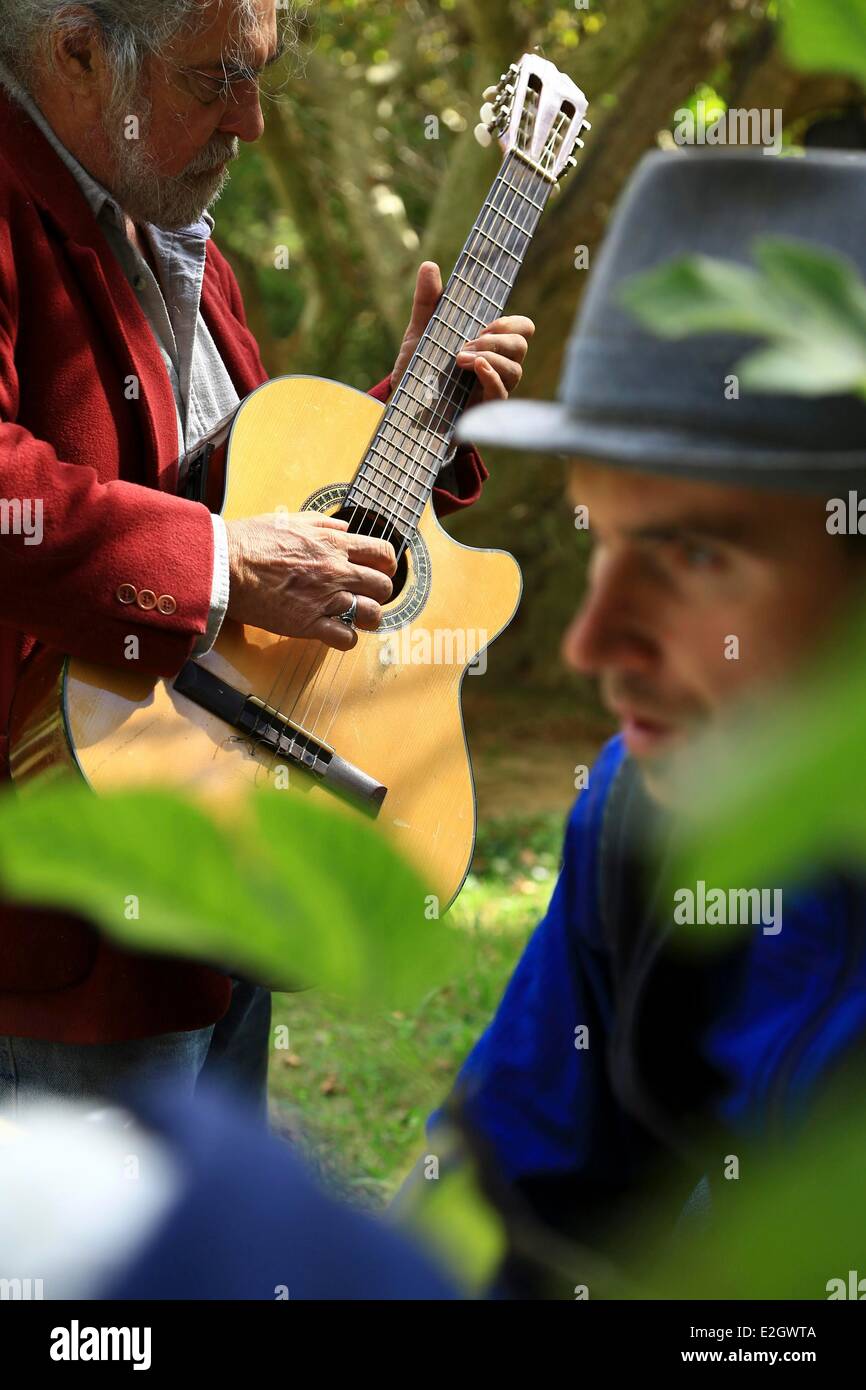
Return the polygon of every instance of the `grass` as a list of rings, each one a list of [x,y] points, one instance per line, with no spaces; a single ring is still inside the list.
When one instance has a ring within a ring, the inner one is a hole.
[[[564,711],[529,730],[519,727],[528,705],[524,696],[511,714],[498,699],[496,721],[489,720],[479,694],[467,699],[467,726],[474,759],[479,801],[479,830],[472,872],[448,919],[454,928],[472,935],[472,972],[431,992],[413,1013],[357,1014],[338,999],[315,990],[274,997],[274,1025],[287,1025],[289,1046],[272,1051],[270,1081],[273,1121],[307,1148],[326,1180],[354,1199],[376,1207],[389,1199],[423,1147],[425,1118],[445,1096],[462,1061],[490,1019],[529,936],[544,913],[557,876],[565,814],[573,798],[573,769],[577,762],[592,762],[601,732]]]

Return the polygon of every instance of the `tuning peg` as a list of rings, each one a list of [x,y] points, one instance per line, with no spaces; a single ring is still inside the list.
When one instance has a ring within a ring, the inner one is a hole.
[[[475,139],[481,146],[486,148],[492,144],[492,135],[486,124],[482,123],[475,127],[474,132]]]
[[[592,129],[591,123],[584,119],[582,123],[582,128],[588,130]]]
[[[484,101],[491,100],[499,94],[499,85],[493,85],[486,88],[482,94]]]
[[[480,114],[481,122],[486,126],[490,126],[497,120],[498,114],[494,107],[490,102],[486,102],[480,109]]]

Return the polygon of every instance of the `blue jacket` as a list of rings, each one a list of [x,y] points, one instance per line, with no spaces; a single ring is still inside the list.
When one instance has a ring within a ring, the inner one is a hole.
[[[455,1095],[470,1133],[481,1139],[501,1176],[523,1188],[541,1214],[556,1223],[558,1210],[566,1204],[586,1238],[655,1170],[682,1172],[682,1199],[736,1140],[767,1135],[797,1118],[831,1070],[866,1034],[866,918],[846,879],[823,880],[820,888],[783,893],[783,930],[770,936],[758,926],[741,933],[720,926],[720,946],[704,953],[674,949],[673,905],[656,901],[660,866],[647,875],[634,848],[635,832],[657,816],[619,737],[606,746],[568,820],[561,873],[547,913],[526,947],[493,1020],[463,1065]]]

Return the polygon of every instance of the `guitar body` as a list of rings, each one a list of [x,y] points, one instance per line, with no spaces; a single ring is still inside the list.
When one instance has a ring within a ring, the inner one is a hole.
[[[380,793],[367,808],[387,836],[417,865],[445,904],[454,898],[470,866],[475,828],[473,779],[463,727],[460,693],[465,671],[511,620],[520,598],[519,566],[508,553],[466,548],[441,529],[429,502],[408,548],[400,589],[385,608],[379,633],[359,632],[355,649],[338,653],[317,642],[280,637],[227,620],[212,652],[195,663],[236,693],[254,698],[376,784]],[[177,692],[172,682],[128,669],[101,667],[46,651],[33,662],[19,690],[11,724],[12,773],[22,786],[71,769],[98,792],[123,786],[170,782],[192,791],[221,790],[228,782],[284,785],[359,814],[319,777]],[[222,515],[229,520],[276,512],[339,511],[358,464],[382,420],[384,406],[356,390],[315,377],[285,377],[261,387],[239,407],[229,436]]]

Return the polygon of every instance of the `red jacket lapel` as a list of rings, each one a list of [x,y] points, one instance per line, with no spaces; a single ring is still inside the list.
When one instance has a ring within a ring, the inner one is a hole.
[[[149,483],[172,492],[176,487],[177,419],[172,389],[152,331],[115,256],[74,178],[33,122],[7,94],[0,89],[0,123],[12,132],[6,148],[13,151],[20,181],[29,187],[45,221],[50,221],[66,245],[66,253],[84,292],[96,309],[99,322],[117,354],[119,374],[138,379],[141,423]]]

